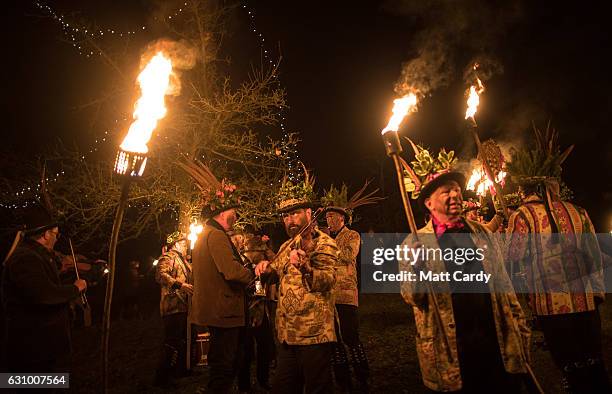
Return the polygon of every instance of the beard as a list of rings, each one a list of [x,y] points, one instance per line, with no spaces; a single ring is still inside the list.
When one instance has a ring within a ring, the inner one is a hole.
[[[292,224],[290,225],[286,225],[286,231],[289,236],[289,237],[293,237],[299,233],[304,226],[302,223],[302,225],[298,224]]]

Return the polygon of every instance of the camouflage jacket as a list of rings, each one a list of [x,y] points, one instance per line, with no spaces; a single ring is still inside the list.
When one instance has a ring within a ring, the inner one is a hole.
[[[336,267],[336,283],[334,287],[334,296],[336,304],[347,304],[357,306],[358,302],[357,270],[356,261],[359,252],[361,240],[358,232],[348,229],[345,225],[336,236],[335,240],[339,250],[338,263]]]
[[[307,254],[313,271],[310,277],[301,273],[299,269],[290,263],[289,256],[292,249],[288,246],[289,240],[280,247],[276,260],[272,262],[271,267],[279,277],[279,298],[276,315],[276,328],[279,342],[291,345],[309,345],[336,341],[334,326],[335,309],[332,290],[335,282],[335,267],[337,263],[338,250],[336,244],[332,238],[317,229],[313,236],[314,249]]]
[[[412,306],[417,327],[416,346],[423,382],[429,388],[436,391],[455,391],[461,389],[462,385],[458,355],[457,342],[450,284],[447,282],[405,281],[401,285],[401,292],[405,301]],[[471,236],[476,246],[484,249],[483,267],[486,273],[492,273],[492,279],[487,283],[490,291],[497,337],[503,362],[507,373],[526,373],[525,363],[528,359],[530,330],[526,323],[525,317],[504,267],[502,250],[500,244],[482,224],[469,220],[465,220],[472,232]],[[426,248],[439,248],[431,220],[427,225],[418,231],[420,240]],[[444,260],[434,259],[426,262],[425,271],[446,272]],[[414,266],[400,260],[400,271],[414,272]],[[412,243],[412,237],[408,236],[403,244],[409,247]]]
[[[170,314],[188,311],[188,296],[184,291],[180,290],[182,283],[192,283],[191,278],[191,267],[178,252],[172,250],[162,255],[159,259],[156,272],[156,280],[161,286],[160,312],[163,317]]]
[[[587,213],[583,208],[567,202],[552,202],[559,224],[560,242],[554,242],[548,216],[543,202],[536,196],[530,196],[510,217],[507,231],[509,235],[508,262],[512,267],[518,265],[520,269],[519,275],[525,277],[528,291],[530,295],[532,307],[536,315],[551,315],[591,311],[596,309],[595,298],[605,299],[605,286],[601,252],[592,223]]]

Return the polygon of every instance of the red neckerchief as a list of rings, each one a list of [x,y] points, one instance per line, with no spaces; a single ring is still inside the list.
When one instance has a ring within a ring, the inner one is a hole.
[[[463,220],[459,220],[452,222],[444,223],[440,223],[436,218],[432,216],[432,220],[436,236],[439,237],[449,229],[461,229],[465,227]]]

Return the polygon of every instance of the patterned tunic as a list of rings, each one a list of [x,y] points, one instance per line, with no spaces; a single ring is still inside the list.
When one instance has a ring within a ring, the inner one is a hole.
[[[307,254],[313,271],[311,281],[289,262],[291,247],[286,247],[290,240],[284,243],[279,250],[280,254],[271,266],[279,276],[279,298],[276,316],[276,324],[279,343],[285,342],[289,345],[309,345],[336,341],[334,326],[335,309],[332,291],[335,283],[335,267],[337,263],[338,249],[333,239],[317,229],[313,237],[314,249]]]
[[[401,285],[401,292],[405,301],[412,306],[417,329],[416,346],[423,382],[429,388],[436,391],[455,391],[461,389],[462,383],[458,354],[455,317],[453,311],[452,294],[449,282],[439,282],[432,285],[435,292],[429,292],[424,281],[404,281]],[[475,246],[486,249],[482,263],[485,272],[492,274],[492,279],[488,282],[498,343],[505,369],[508,373],[517,373],[526,372],[525,363],[529,354],[529,346],[530,330],[527,325],[524,315],[503,265],[503,255],[500,247],[484,225],[466,219]],[[439,248],[430,220],[425,227],[419,230],[420,240],[426,248]],[[427,262],[427,270],[436,273],[447,271],[443,260],[435,259]],[[402,260],[400,264],[400,270],[414,272],[413,266]],[[412,246],[412,237],[408,236],[404,242],[404,246]],[[434,308],[434,297],[438,307],[438,314]]]
[[[533,309],[536,315],[550,315],[591,311],[595,309],[595,297],[605,298],[605,287],[603,277],[602,258],[592,223],[584,209],[568,202],[552,202],[557,217],[560,235],[558,243],[551,235],[552,231],[544,204],[537,196],[529,196],[525,202],[510,218],[508,228],[509,240],[508,263],[518,262],[522,273],[526,276]]]
[[[361,241],[359,233],[344,226],[336,236],[335,240],[339,250],[338,263],[336,267],[336,283],[334,287],[334,296],[336,304],[346,304],[358,306],[358,297],[357,274],[356,259],[358,255]]]
[[[191,266],[185,262],[179,253],[171,249],[170,251],[161,256],[159,260],[156,272],[156,280],[161,286],[160,312],[163,317],[170,314],[188,311],[188,296],[184,291],[180,290],[182,283],[191,283]]]

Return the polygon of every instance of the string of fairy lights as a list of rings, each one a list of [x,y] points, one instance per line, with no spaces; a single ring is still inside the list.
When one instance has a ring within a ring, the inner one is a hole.
[[[113,27],[93,28],[88,28],[68,19],[65,15],[57,11],[48,4],[38,0],[34,0],[33,4],[46,15],[59,24],[63,34],[80,55],[88,58],[102,54],[90,43],[91,48],[87,47],[89,40],[99,40],[110,37],[127,37],[134,36],[141,32],[146,31],[147,27],[143,25],[126,30],[121,30]],[[5,195],[11,202],[5,203],[0,201],[0,207],[11,209],[23,208],[35,203],[41,184],[23,186],[21,190]],[[248,17],[250,30],[258,40],[263,60],[266,64],[273,66],[274,62],[268,49],[263,34],[257,30],[255,19],[255,11],[244,2],[242,8]],[[302,175],[298,167],[299,159],[297,148],[294,144],[282,150],[281,156],[288,166],[288,179],[294,182],[299,181]],[[287,142],[290,138],[290,134],[286,128],[286,118],[282,108],[277,114],[283,140]],[[93,146],[88,149],[89,155],[99,151],[99,144],[107,142],[109,138],[109,130],[105,130],[103,136],[96,138]],[[178,17],[189,4],[185,2],[177,9],[163,17],[169,21]],[[48,183],[56,182],[59,177],[64,174],[63,170],[46,179]],[[271,75],[278,82],[278,76],[275,72]],[[82,160],[87,159],[83,155]]]
[[[249,20],[249,27],[252,32],[259,41],[260,51],[262,55],[264,63],[270,65],[274,64],[270,51],[268,50],[265,38],[262,33],[258,31],[255,19],[255,11],[249,7],[246,1],[241,6],[246,13]],[[301,178],[301,174],[298,167],[299,159],[297,148],[295,145],[294,147],[282,152],[283,159],[287,162],[289,169],[287,176],[290,181],[295,182],[299,181]],[[277,114],[280,120],[279,124],[284,140],[288,142],[290,135],[286,128],[286,118],[282,109]],[[278,75],[274,72],[273,75],[274,79],[278,82]],[[280,178],[277,182],[281,182]]]
[[[57,11],[47,4],[37,0],[32,1],[38,9],[58,23],[60,24],[63,33],[70,42],[72,46],[78,50],[79,54],[89,58],[93,56],[102,54],[95,46],[87,45],[88,40],[98,40],[106,38],[110,36],[121,37],[130,37],[147,30],[147,26],[143,25],[126,30],[122,30],[112,27],[94,28],[83,26],[76,22],[70,21],[61,13]],[[188,2],[184,2],[180,7],[173,12],[167,14],[163,17],[169,21],[181,15],[188,4]]]

